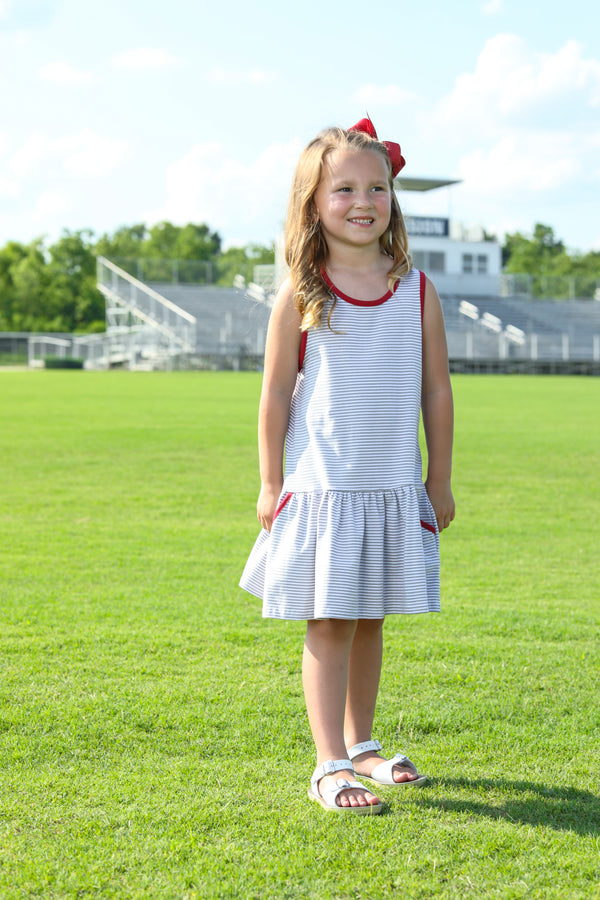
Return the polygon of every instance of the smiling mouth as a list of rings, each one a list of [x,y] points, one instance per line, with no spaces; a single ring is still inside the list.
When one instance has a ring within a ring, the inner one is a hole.
[[[373,218],[364,218],[352,218],[348,220],[350,222],[354,224],[363,225],[369,225],[373,224],[374,220]]]

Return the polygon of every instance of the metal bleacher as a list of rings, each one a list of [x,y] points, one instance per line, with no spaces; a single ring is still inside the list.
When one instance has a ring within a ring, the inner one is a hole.
[[[253,292],[254,297],[245,289],[179,284],[151,283],[150,287],[194,317],[196,321],[195,353],[199,355],[222,354],[243,354],[259,356],[263,354],[270,309],[264,293]]]
[[[222,288],[213,286],[172,283],[144,283],[105,258],[99,257],[97,261],[99,289],[106,298],[106,334],[93,336],[93,341],[76,347],[88,368],[105,368],[123,366],[133,369],[211,368],[256,368],[261,366],[270,308],[264,291],[256,285],[242,288]]]
[[[569,365],[588,362],[598,369],[600,362],[600,302],[589,300],[540,300],[498,297],[470,297],[467,304],[461,297],[441,297],[446,325],[451,360],[509,360],[535,364],[553,363],[561,364],[562,370],[569,371]]]
[[[71,353],[85,358],[85,365],[90,368],[106,368],[114,366],[143,369],[176,368],[261,368],[270,309],[269,299],[264,290],[256,285],[234,287],[160,282],[143,283],[101,256],[98,260],[98,287],[106,296],[106,334],[74,337]],[[600,302],[593,300],[535,300],[522,297],[480,296],[441,295],[447,332],[451,368],[455,371],[479,371],[576,372],[600,374]]]

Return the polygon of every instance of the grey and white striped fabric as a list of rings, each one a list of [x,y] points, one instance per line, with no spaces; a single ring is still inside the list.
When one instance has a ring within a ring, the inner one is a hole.
[[[261,531],[247,562],[240,583],[242,587],[263,600],[263,616],[286,619],[379,618],[392,613],[419,613],[439,611],[439,537],[435,516],[424,487],[418,439],[421,389],[421,273],[414,269],[389,293],[374,302],[357,301],[337,291],[330,329],[326,323],[308,333],[304,358],[293,395],[286,445],[285,482],[271,532]]]

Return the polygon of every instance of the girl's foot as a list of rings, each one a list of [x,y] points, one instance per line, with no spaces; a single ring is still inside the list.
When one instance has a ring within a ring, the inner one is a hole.
[[[383,757],[377,752],[369,750],[354,757],[352,761],[355,772],[357,776],[370,777],[375,767],[385,761],[385,757]],[[415,772],[414,768],[402,765],[394,765],[392,769],[392,777],[395,783],[403,783],[417,780],[420,776]]]
[[[336,799],[337,805],[341,807],[363,807],[379,805],[381,801],[371,792],[367,789],[349,788],[342,791]],[[356,780],[354,771],[350,769],[338,771],[331,775],[325,775],[318,781],[319,791],[329,788],[335,788],[338,780],[343,779],[351,782]]]

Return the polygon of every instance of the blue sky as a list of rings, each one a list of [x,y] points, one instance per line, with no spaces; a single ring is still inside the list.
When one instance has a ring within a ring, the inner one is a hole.
[[[600,249],[600,11],[587,0],[576,0],[559,7],[533,0],[462,0],[425,3],[306,0],[301,4],[171,0],[166,4],[137,0],[62,0],[0,0],[0,242],[58,236],[62,229],[90,228],[97,234],[140,221],[206,222],[221,233],[226,245],[272,241],[280,230],[292,173],[299,152],[320,128],[330,124],[351,125],[368,111],[382,139],[397,140],[408,163],[403,175],[462,178],[462,184],[427,195],[406,194],[401,200],[407,213],[449,215],[467,225],[478,224],[499,235],[516,230],[531,232],[536,221],[550,225],[572,250]]]

